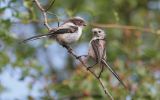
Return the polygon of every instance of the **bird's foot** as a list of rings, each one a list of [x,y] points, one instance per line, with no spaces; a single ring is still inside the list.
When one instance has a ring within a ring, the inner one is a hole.
[[[77,56],[76,59],[79,59],[83,57],[88,57],[88,55],[79,55],[81,56]]]
[[[69,47],[70,48],[67,48],[69,53],[72,53],[73,49]]]
[[[90,66],[86,68],[88,69],[86,70],[89,70],[93,67],[91,66]]]
[[[68,50],[69,53],[70,51],[70,54],[73,50],[70,46],[62,44],[62,46]]]

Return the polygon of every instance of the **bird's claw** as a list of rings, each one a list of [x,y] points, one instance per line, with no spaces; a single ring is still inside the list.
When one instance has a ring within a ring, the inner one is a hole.
[[[93,68],[91,66],[86,68],[88,69],[86,70],[90,70],[90,68]]]
[[[72,53],[71,52],[73,51],[72,48],[67,45],[63,45],[63,44],[61,45],[68,50],[68,52]]]
[[[77,56],[76,59],[79,59],[83,56]]]
[[[84,57],[88,57],[88,55],[83,55]]]
[[[81,56],[77,56],[76,59],[79,59],[83,57],[88,57],[88,55],[79,55]]]
[[[68,48],[68,52],[72,53],[70,52],[74,51],[70,48]]]

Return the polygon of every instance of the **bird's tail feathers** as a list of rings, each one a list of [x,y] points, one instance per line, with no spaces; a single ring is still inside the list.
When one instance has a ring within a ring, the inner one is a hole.
[[[52,33],[48,33],[48,34],[37,35],[26,39],[21,42],[22,43],[26,43],[26,42],[35,40],[47,37],[54,35]]]
[[[107,63],[103,58],[102,60],[102,64],[103,62],[106,66],[112,73],[119,81],[125,88],[127,88],[125,84],[123,82],[119,76]]]

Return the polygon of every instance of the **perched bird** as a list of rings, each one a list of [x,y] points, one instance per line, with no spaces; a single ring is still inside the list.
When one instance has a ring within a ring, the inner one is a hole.
[[[63,24],[56,28],[51,29],[48,34],[44,34],[31,37],[22,41],[23,43],[24,41],[24,43],[29,41],[32,40],[41,39],[39,38],[48,37],[54,39],[56,39],[62,46],[67,47],[67,45],[75,42],[79,39],[82,33],[82,31],[84,27],[85,25],[86,27],[86,23],[83,18],[79,17],[73,17],[75,18],[71,18],[65,21],[64,22]]]
[[[104,31],[105,30],[103,30],[99,28],[93,28],[92,30],[93,36],[91,40],[89,45],[88,58],[91,57],[96,63],[93,65],[87,68],[91,68],[96,65],[99,64],[100,68],[101,68],[100,72],[98,76],[99,79],[101,75],[101,74],[103,71],[104,67],[107,67],[112,73],[119,81],[124,87],[126,87],[122,80],[120,78],[114,70],[107,64],[106,59],[106,46],[105,35],[106,35]]]

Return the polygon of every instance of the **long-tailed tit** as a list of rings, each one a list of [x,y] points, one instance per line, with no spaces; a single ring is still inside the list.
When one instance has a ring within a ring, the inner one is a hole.
[[[76,42],[80,37],[82,33],[83,27],[86,26],[86,23],[83,18],[79,17],[75,17],[70,19],[69,19],[65,21],[64,22],[63,24],[56,28],[54,28],[51,30],[50,30],[48,34],[44,34],[31,37],[22,41],[23,42],[27,42],[31,40],[34,40],[39,39],[44,37],[48,37],[54,39],[56,39],[58,42],[59,43],[63,46],[68,47],[68,44]]]
[[[104,30],[103,30],[99,28],[96,28],[92,29],[93,36],[90,42],[89,47],[88,57],[91,57],[96,63],[93,65],[88,68],[90,68],[98,64],[99,64],[99,65],[101,69],[98,77],[100,77],[102,72],[103,72],[104,67],[107,67],[112,73],[119,81],[124,87],[126,87],[125,85],[116,72],[107,64],[106,59],[106,47],[105,34]]]

